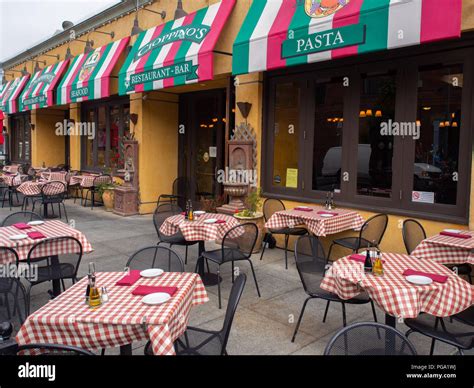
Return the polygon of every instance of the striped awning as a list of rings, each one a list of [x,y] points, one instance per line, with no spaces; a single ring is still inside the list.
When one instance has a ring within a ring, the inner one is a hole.
[[[233,71],[235,75],[327,60],[381,50],[397,48],[445,39],[459,37],[461,32],[461,20],[462,0],[267,0],[254,0],[235,42],[233,52]]]
[[[19,112],[19,98],[20,94],[26,85],[31,75],[28,74],[10,81],[6,83],[1,93],[0,98],[0,108],[4,113],[11,114]]]
[[[72,59],[71,63],[57,90],[57,105],[109,97],[110,95],[110,80],[112,71],[124,49],[128,46],[129,37],[127,37],[96,49],[88,53],[82,54]]]
[[[53,93],[58,82],[65,70],[69,61],[68,59],[55,64],[47,66],[46,68],[37,72],[32,76],[20,97],[20,111],[24,111],[28,110],[52,106],[56,103],[53,98]]]
[[[223,0],[206,8],[201,9],[182,18],[166,23],[143,32],[139,35],[119,74],[119,94],[127,94],[160,89],[180,85],[195,83],[212,79],[214,75],[213,66],[213,51],[219,36],[235,4],[235,0]]]

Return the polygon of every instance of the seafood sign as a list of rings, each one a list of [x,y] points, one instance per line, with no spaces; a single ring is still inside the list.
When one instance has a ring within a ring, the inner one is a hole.
[[[305,10],[308,16],[316,18],[321,18],[329,16],[334,14],[341,9],[347,5],[351,0],[305,0]]]

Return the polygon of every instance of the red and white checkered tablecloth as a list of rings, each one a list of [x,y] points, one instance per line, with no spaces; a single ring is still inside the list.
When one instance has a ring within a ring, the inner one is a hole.
[[[50,183],[44,191],[46,195],[57,195],[62,193],[66,191],[66,186],[61,184],[54,181],[48,182],[38,182],[28,181],[21,184],[17,189],[20,192],[25,195],[30,196],[41,195],[42,188],[48,183]],[[66,182],[61,182],[64,183]]]
[[[421,260],[415,257],[402,254],[383,253],[384,267],[384,276],[378,276],[364,273],[363,264],[345,257],[338,260],[330,267],[321,283],[321,288],[337,295],[341,298],[347,300],[365,291],[380,308],[390,315],[401,318],[415,318],[422,312],[439,317],[446,317],[460,312],[471,306],[474,302],[474,287],[441,264],[436,263],[430,260]],[[419,286],[409,283],[402,274],[407,268],[430,273],[449,276],[447,282],[443,284],[434,282],[429,285]]]
[[[73,228],[59,220],[53,220],[51,221],[46,221],[41,225],[37,225],[25,230],[20,230],[12,226],[0,227],[0,246],[14,249],[17,253],[20,260],[26,260],[30,249],[37,243],[44,240],[38,239],[34,240],[29,237],[21,240],[13,240],[8,238],[15,235],[24,234],[34,231],[38,231],[44,234],[47,238],[68,237],[73,237],[81,242],[83,249],[83,253],[88,253],[94,251],[90,243],[82,232]],[[43,257],[53,255],[58,255],[72,253],[76,252],[76,245],[72,243],[63,242],[58,244],[45,246],[44,248],[39,248],[35,257]],[[0,254],[0,262],[4,263]]]
[[[96,283],[99,288],[106,286],[110,301],[92,310],[85,303],[84,298],[87,282],[86,277],[28,317],[15,338],[19,344],[38,343],[51,343],[75,346],[92,350],[126,345],[137,341],[150,339],[154,355],[175,355],[173,342],[183,334],[187,326],[191,307],[205,303],[209,300],[204,286],[198,274],[192,273],[166,273],[156,278],[142,278],[130,287],[114,285],[126,274],[122,272],[96,273]],[[141,303],[142,296],[136,296],[131,293],[139,285],[177,287],[177,291],[167,303],[151,306]]]
[[[4,175],[0,175],[0,181],[4,182],[6,185],[11,186],[17,186],[21,184],[22,180],[22,176],[19,174],[2,174]]]
[[[7,165],[9,166],[4,166],[3,169],[4,172],[16,174],[18,172],[19,166],[20,165]]]
[[[160,228],[160,232],[168,236],[173,235],[181,231],[184,238],[188,241],[209,241],[222,239],[227,232],[234,227],[241,224],[240,222],[232,216],[218,213],[206,213],[198,217],[193,221],[186,221],[184,215],[181,214],[169,217],[165,220]],[[203,222],[208,219],[212,219],[225,220],[225,223],[219,223],[207,224]],[[232,237],[239,237],[237,234]]]
[[[364,219],[355,211],[344,209],[335,209],[330,211],[338,214],[331,217],[321,217],[318,211],[326,211],[324,207],[318,207],[310,207],[314,211],[289,210],[285,210],[274,213],[266,223],[265,226],[269,229],[279,229],[304,224],[310,232],[317,236],[325,236],[342,232],[348,230],[359,230],[364,223]]]
[[[40,173],[40,177],[48,181],[57,181],[66,182],[66,178],[67,172],[63,171],[60,171],[56,172],[42,172]]]
[[[70,185],[74,185],[78,184],[82,187],[87,188],[92,187],[94,183],[94,179],[98,176],[88,175],[74,175],[76,176],[71,176],[70,181]]]
[[[422,241],[411,254],[413,256],[434,261],[441,264],[474,264],[474,232],[470,231],[465,231],[461,233],[472,235],[471,239],[465,239],[447,236],[439,234],[428,238]]]

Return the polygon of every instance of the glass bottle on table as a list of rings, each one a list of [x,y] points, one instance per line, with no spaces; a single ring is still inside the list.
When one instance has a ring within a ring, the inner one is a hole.
[[[373,267],[372,262],[371,253],[370,249],[371,247],[369,243],[366,251],[366,255],[364,264],[364,268],[365,272],[372,272]]]
[[[185,216],[185,220],[188,220],[189,218],[189,200],[187,200],[186,205]]]
[[[194,219],[194,215],[192,202],[190,199],[189,204],[189,212],[188,219],[191,221],[195,220]]]
[[[379,276],[383,276],[384,272],[383,268],[383,264],[380,250],[377,250],[376,253],[376,257],[373,265],[373,269],[372,271],[374,275]]]
[[[91,278],[90,290],[89,297],[89,306],[92,307],[96,307],[101,305],[101,296],[98,288],[96,285],[96,279],[95,275],[92,275]]]
[[[88,283],[86,289],[85,296],[86,304],[90,303],[89,302],[90,292],[91,287],[92,277],[93,275],[95,278],[95,264],[94,262],[90,262],[88,266]]]

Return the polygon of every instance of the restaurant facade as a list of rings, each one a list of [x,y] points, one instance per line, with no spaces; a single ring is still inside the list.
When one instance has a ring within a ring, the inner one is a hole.
[[[108,172],[123,168],[122,138],[133,138],[138,141],[138,161],[136,169],[139,185],[139,213],[153,212],[158,195],[171,192],[173,181],[179,176],[189,177],[196,192],[217,200],[222,197],[223,188],[216,175],[229,164],[228,142],[242,124],[256,145],[254,158],[258,181],[264,196],[282,199],[286,206],[324,202],[328,192],[334,192],[336,205],[358,210],[365,219],[381,211],[391,215],[383,250],[404,252],[400,227],[405,218],[418,218],[429,235],[447,227],[474,228],[473,129],[474,87],[474,0],[416,0],[395,2],[387,0],[340,0],[328,1],[266,0],[139,1],[139,10],[134,9],[135,2],[125,2],[74,28],[85,31],[74,39],[57,40],[32,59],[24,53],[3,64],[8,81],[2,90],[0,100],[9,136],[11,161],[35,166],[65,164],[76,170]],[[44,61],[43,69],[32,71],[37,60]],[[65,127],[76,129],[68,133],[60,132]],[[83,50],[94,38],[93,48]],[[25,67],[29,74],[18,75]],[[177,12],[182,4],[185,14]]]

